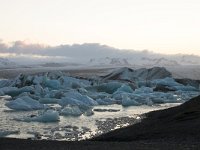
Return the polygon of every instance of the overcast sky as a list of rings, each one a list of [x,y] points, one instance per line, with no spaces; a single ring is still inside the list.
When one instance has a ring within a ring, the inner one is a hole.
[[[200,54],[200,0],[0,0],[0,16],[1,20],[0,25],[0,38],[4,42],[8,42],[20,40],[36,43],[42,43],[53,46],[62,44],[85,43],[99,43],[108,45],[122,49],[133,49],[140,50],[147,49],[162,53],[187,53]]]

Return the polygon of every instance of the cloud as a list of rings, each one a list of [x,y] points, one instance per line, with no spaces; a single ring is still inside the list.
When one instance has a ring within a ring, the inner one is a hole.
[[[24,54],[36,55],[47,56],[63,56],[70,57],[76,59],[86,59],[95,57],[99,57],[100,58],[108,56],[109,57],[117,57],[122,56],[126,57],[130,55],[131,54],[136,54],[140,53],[144,55],[149,53],[146,50],[142,52],[138,51],[128,50],[122,50],[97,43],[90,43],[80,44],[66,45],[52,46],[48,46],[37,44],[27,44],[26,42],[20,41],[16,41],[11,44],[11,46],[9,46],[1,41],[0,42],[0,53],[5,53]]]
[[[23,41],[16,41],[9,44],[3,43],[1,39],[0,42],[0,57],[9,58],[15,62],[28,63],[54,62],[63,62],[84,63],[88,63],[91,58],[103,58],[107,57],[114,58],[126,58],[130,60],[133,60],[133,62],[139,60],[144,57],[153,59],[156,58],[166,58],[172,60],[177,60],[181,61],[186,62],[189,60],[192,60],[196,62],[200,60],[200,56],[188,55],[181,55],[183,54],[175,55],[167,55],[155,53],[151,51],[147,50],[138,51],[134,50],[131,50],[119,49],[105,45],[102,45],[98,43],[92,43],[78,44],[68,45],[50,46],[46,45],[38,44],[27,43]]]

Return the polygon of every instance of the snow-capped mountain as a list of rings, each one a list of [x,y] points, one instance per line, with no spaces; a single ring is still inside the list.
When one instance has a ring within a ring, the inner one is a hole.
[[[155,58],[153,59],[145,57],[142,57],[141,60],[143,62],[140,62],[144,65],[159,66],[166,66],[164,67],[169,66],[176,66],[181,65],[175,60],[170,60],[163,57],[161,58]]]
[[[89,60],[89,65],[92,66],[127,66],[131,65],[126,58],[114,58],[106,57],[104,58],[93,58]]]
[[[130,58],[116,58],[107,57],[103,58],[93,58],[89,60],[89,65],[92,66],[143,66],[147,67],[147,66],[151,67],[156,66],[162,67],[173,66],[179,66],[180,64],[175,60],[171,60],[163,57],[159,58],[154,58],[144,57],[138,58],[140,57],[134,58],[136,57]]]

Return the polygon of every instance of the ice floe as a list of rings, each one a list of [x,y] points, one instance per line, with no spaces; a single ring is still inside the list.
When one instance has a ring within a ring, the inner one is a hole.
[[[8,95],[12,97],[12,99],[6,103],[6,106],[15,110],[33,110],[51,108],[55,105],[60,107],[55,109],[62,115],[78,116],[82,114],[88,116],[93,114],[92,108],[97,105],[107,105],[118,104],[124,106],[131,106],[148,105],[150,106],[159,103],[169,103],[184,102],[195,96],[199,95],[199,82],[190,80],[177,82],[178,81],[171,77],[171,74],[164,68],[154,67],[156,68],[134,70],[129,68],[122,68],[114,71],[108,75],[88,78],[74,77],[70,76],[61,72],[43,73],[36,75],[25,75],[21,74],[14,79],[6,80],[0,80],[0,96]],[[37,119],[35,118],[29,118],[32,120]],[[37,116],[41,119],[43,116]],[[50,112],[47,114],[55,114]],[[187,84],[181,84],[183,83],[189,83]],[[43,115],[47,115],[45,112]]]
[[[33,122],[31,121],[36,122],[58,122],[60,118],[59,115],[59,113],[57,111],[53,110],[48,110],[46,111],[41,112],[36,116],[30,116],[22,118],[15,118],[16,120],[28,122]]]
[[[82,113],[83,115],[83,113],[78,106],[66,106],[65,108],[61,110],[61,115],[68,116],[80,116]]]
[[[10,101],[6,103],[6,106],[12,109],[17,110],[24,110],[26,111],[31,110],[44,109],[45,107],[44,105],[35,100],[34,100],[31,98],[27,96],[23,96],[23,97],[15,99],[15,100]]]

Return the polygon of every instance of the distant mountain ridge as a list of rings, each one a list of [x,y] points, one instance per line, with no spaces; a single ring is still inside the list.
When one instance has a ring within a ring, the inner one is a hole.
[[[145,57],[137,58],[137,60],[129,58],[114,58],[106,57],[104,58],[96,58],[98,59],[93,58],[89,60],[89,65],[92,66],[135,66],[133,65],[142,66],[156,66],[161,67],[174,66],[178,66],[181,64],[175,60],[171,60],[163,57],[159,58],[151,58]],[[193,62],[192,64],[194,64]]]

